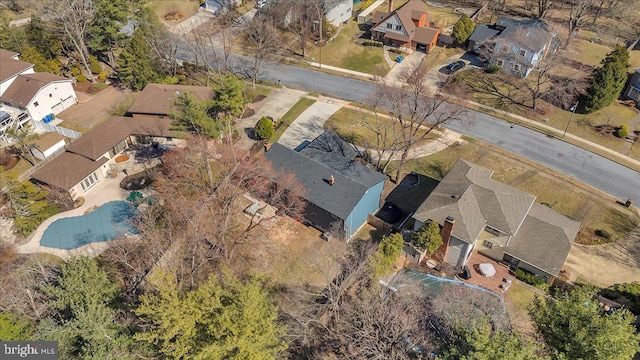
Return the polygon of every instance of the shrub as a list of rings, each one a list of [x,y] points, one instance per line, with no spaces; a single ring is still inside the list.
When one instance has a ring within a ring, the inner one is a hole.
[[[89,59],[89,63],[90,69],[93,74],[97,74],[101,72],[102,72],[102,67],[100,63],[96,57],[92,56],[90,56]]]
[[[376,279],[384,275],[391,270],[393,264],[401,253],[404,243],[402,235],[396,232],[395,234],[389,235],[382,238],[375,253],[371,256],[372,274],[373,278]]]
[[[98,79],[102,81],[105,81],[107,76],[106,77],[106,73],[102,72],[101,71],[98,75]]]
[[[629,132],[629,128],[627,125],[623,125],[617,130],[616,135],[620,138],[621,138],[625,139]]]
[[[74,77],[79,75],[81,74],[81,70],[77,67],[73,67],[72,69],[71,67],[71,73]]]
[[[501,67],[495,64],[491,64],[493,65],[489,65],[486,69],[486,72],[491,74],[498,73],[496,72],[500,71]]]
[[[257,123],[255,127],[255,132],[259,139],[264,140],[268,139],[272,136],[274,131],[273,122],[272,120],[266,117],[262,117]]]
[[[539,278],[535,275],[522,269],[518,268],[515,273],[516,278],[528,284],[548,292],[549,287],[547,283],[543,280]]]
[[[57,59],[51,59],[46,62],[46,66],[48,67],[49,71],[50,72],[54,74],[59,75],[61,71],[60,66],[61,68],[61,64],[59,60]]]
[[[607,298],[618,301],[627,303],[627,304],[632,312],[637,315],[640,314],[640,282],[633,282],[627,283],[616,284],[612,286],[601,291],[601,295]]]
[[[77,75],[76,78],[79,83],[82,83],[87,81],[87,77],[84,75]]]
[[[596,235],[607,240],[609,240],[611,239],[613,235],[607,231],[603,229],[599,229],[595,230],[595,232]]]

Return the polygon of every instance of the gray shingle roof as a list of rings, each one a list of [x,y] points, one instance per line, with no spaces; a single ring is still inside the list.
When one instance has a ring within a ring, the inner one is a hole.
[[[477,43],[485,41],[490,39],[500,33],[500,31],[492,27],[492,25],[486,24],[478,25],[468,39],[469,41],[473,41]]]
[[[505,253],[506,253],[555,276],[558,275],[567,257],[576,236],[580,228],[580,223],[542,205],[534,204],[517,234],[508,244]]]
[[[535,51],[539,51],[543,49],[549,40],[553,37],[549,29],[549,27],[544,21],[537,19],[517,19],[505,17],[500,17],[495,25],[506,28],[500,33],[499,38],[521,44]]]
[[[511,235],[515,234],[534,201],[536,197],[491,179],[492,171],[474,164],[459,160],[414,214],[414,218],[424,223],[430,219],[442,224],[447,216],[452,216],[456,221],[454,228],[453,235],[463,241],[473,243],[484,228],[485,224],[494,227]]]
[[[340,171],[292,150],[276,142],[265,155],[275,169],[287,173],[293,173],[305,190],[303,197],[311,203],[342,219],[346,219],[364,195],[372,185],[368,186],[364,183],[374,185],[383,181],[385,176],[358,164],[363,167],[355,172],[350,170],[346,171]],[[329,185],[328,180],[332,174],[334,176],[335,182],[333,186]],[[354,176],[358,173],[362,176]],[[374,183],[374,179],[379,179]]]

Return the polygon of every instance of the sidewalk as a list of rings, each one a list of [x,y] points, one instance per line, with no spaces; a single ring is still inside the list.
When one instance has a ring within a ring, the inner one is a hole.
[[[574,144],[591,152],[593,148],[607,154],[606,158],[637,171],[640,169],[640,161],[634,159],[630,157],[580,137],[567,133],[565,137],[573,140],[578,144]],[[536,131],[543,129],[548,133],[550,133],[562,140],[563,131],[542,123],[505,111],[496,109],[489,106],[451,96],[452,98],[465,103],[508,116],[522,123]],[[335,71],[367,77],[373,80],[378,80],[375,76],[337,67],[324,65],[321,67]],[[309,63],[317,67],[318,63]],[[627,164],[631,164],[635,167],[631,167]],[[394,69],[399,67],[395,66]]]

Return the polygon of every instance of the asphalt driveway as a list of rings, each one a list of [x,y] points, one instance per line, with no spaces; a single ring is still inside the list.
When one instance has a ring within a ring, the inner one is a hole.
[[[336,103],[330,103],[322,101],[317,101],[302,113],[287,129],[280,138],[278,142],[287,147],[294,149],[306,141],[311,141],[324,132],[323,124],[327,119],[343,106]]]

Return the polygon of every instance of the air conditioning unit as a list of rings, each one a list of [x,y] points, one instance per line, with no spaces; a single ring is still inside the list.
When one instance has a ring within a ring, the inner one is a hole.
[[[332,236],[333,235],[329,232],[324,232],[326,233],[321,234],[321,238],[326,241],[329,242],[331,240]]]

